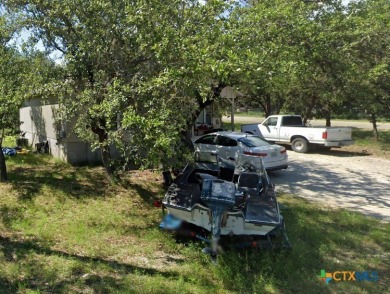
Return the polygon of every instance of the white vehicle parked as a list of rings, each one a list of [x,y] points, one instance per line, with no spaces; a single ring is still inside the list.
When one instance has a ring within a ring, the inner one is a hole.
[[[305,153],[309,151],[311,147],[317,146],[334,147],[338,147],[351,145],[355,142],[352,139],[352,128],[348,127],[306,127],[303,123],[301,116],[297,115],[274,115],[268,117],[262,124],[247,124],[241,126],[241,131],[246,133],[260,136],[271,142],[282,143],[291,143],[291,148],[296,152]]]
[[[222,132],[218,132],[205,135],[199,138],[194,142],[195,152],[209,152],[217,155],[221,158],[229,160],[234,163],[238,162],[239,155],[249,155],[248,158],[253,158],[255,161],[259,156],[262,160],[264,166],[267,171],[285,169],[288,167],[288,158],[286,148],[275,144],[272,144],[257,136],[238,132],[229,132],[226,131]]]

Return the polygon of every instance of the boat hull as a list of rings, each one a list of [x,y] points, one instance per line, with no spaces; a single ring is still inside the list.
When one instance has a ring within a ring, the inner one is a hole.
[[[233,236],[252,235],[265,236],[280,225],[280,221],[271,223],[255,221],[246,221],[242,212],[240,211],[229,211],[223,215],[220,234],[225,235]],[[192,209],[184,209],[173,206],[165,205],[169,213],[176,218],[188,223],[195,225],[211,232],[211,222],[210,209],[200,204],[196,204]]]

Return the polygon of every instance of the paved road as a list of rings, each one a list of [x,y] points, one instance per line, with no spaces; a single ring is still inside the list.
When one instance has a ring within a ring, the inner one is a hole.
[[[361,154],[356,154],[340,150],[333,150],[321,153],[314,153],[304,154],[288,151],[290,165],[288,169],[270,173],[271,180],[275,184],[277,192],[287,192],[314,201],[319,201],[331,207],[340,207],[359,212],[390,222],[390,161]]]
[[[368,129],[372,129],[372,124],[369,122],[359,121],[337,120],[331,120],[332,126],[348,126],[357,128]],[[240,123],[260,123],[265,119],[262,117],[253,117],[241,116],[237,115],[239,116],[235,116],[235,122]],[[312,120],[308,122],[313,126],[325,126],[325,120]],[[380,123],[382,122],[378,123],[378,129],[381,130],[390,130],[390,123]],[[230,117],[225,117],[221,118],[224,122],[229,123],[230,121]]]

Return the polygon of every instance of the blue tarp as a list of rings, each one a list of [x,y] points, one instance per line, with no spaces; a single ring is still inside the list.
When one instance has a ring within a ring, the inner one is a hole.
[[[16,149],[12,148],[10,148],[4,147],[6,148],[2,148],[2,151],[4,155],[13,156],[15,156],[17,153]]]

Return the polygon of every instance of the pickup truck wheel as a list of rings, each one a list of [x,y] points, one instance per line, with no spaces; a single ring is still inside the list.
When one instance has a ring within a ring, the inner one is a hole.
[[[306,139],[302,138],[297,138],[293,140],[291,146],[292,150],[299,153],[305,153],[309,151],[309,143]]]

